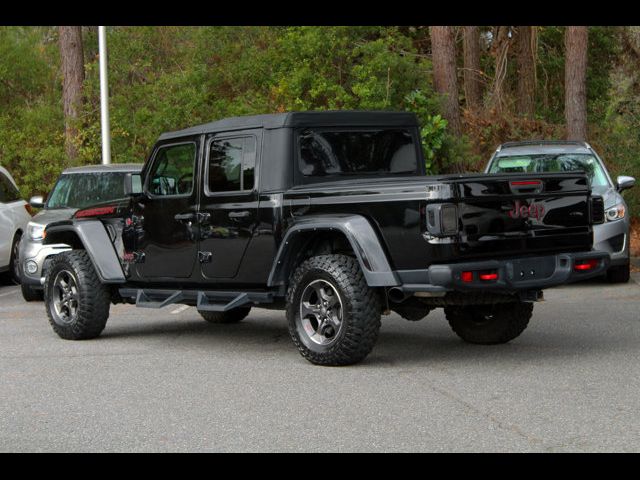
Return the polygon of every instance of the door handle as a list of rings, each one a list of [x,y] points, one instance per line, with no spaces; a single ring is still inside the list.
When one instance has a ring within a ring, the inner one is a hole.
[[[250,216],[251,212],[247,210],[243,211],[233,211],[228,213],[229,218],[233,219],[246,218]]]
[[[176,214],[173,218],[177,221],[185,222],[183,221],[193,221],[196,217],[195,213],[184,213],[180,214]]]

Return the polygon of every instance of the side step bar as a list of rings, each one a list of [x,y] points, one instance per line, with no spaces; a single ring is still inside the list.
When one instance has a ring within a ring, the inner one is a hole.
[[[274,299],[274,292],[250,292],[216,291],[178,290],[144,289],[123,288],[119,290],[120,296],[124,298],[135,299],[136,307],[147,308],[161,308],[174,304],[185,304],[195,306],[199,310],[219,312],[223,312],[249,304],[272,303]]]

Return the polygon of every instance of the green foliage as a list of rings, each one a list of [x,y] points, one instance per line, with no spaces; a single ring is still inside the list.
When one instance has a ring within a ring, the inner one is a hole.
[[[345,26],[261,27],[109,27],[108,32],[110,106],[113,162],[143,162],[159,133],[229,116],[295,110],[344,109],[409,110],[418,114],[427,170],[434,174],[480,169],[497,144],[508,140],[538,138],[562,138],[564,132],[564,27],[544,26],[538,28],[537,73],[538,88],[535,120],[465,113],[464,122],[465,137],[452,137],[443,118],[439,98],[432,89],[430,47],[427,27]],[[48,191],[60,171],[72,163],[65,156],[57,27],[0,27],[0,163],[12,170],[25,196]],[[640,175],[637,153],[640,149],[640,74],[637,68],[640,57],[633,55],[622,34],[633,28],[590,27],[587,96],[593,141],[614,174],[622,173]],[[99,163],[101,157],[97,28],[83,27],[86,77],[84,85],[84,102],[77,125],[80,164]],[[494,67],[487,33],[490,27],[481,27],[483,42],[481,64],[488,87]],[[635,211],[640,211],[640,196],[634,189],[627,194]],[[517,73],[511,60],[507,82],[513,91]],[[640,53],[640,29],[633,38]]]

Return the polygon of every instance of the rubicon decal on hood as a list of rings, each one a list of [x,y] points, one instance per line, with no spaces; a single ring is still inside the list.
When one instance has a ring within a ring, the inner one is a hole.
[[[514,208],[508,212],[510,217],[515,219],[518,218],[531,218],[540,219],[544,216],[545,210],[544,206],[541,204],[532,203],[528,205],[523,204],[518,200],[514,203]]]

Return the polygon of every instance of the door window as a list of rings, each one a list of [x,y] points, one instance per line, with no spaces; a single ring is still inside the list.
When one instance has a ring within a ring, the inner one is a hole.
[[[192,194],[194,182],[194,173],[196,153],[196,147],[195,143],[188,143],[161,147],[156,154],[154,163],[151,170],[147,187],[149,193],[155,196],[188,196]]]
[[[253,136],[241,137],[213,140],[210,145],[209,153],[208,182],[208,193],[244,191],[254,190],[254,175],[256,159],[256,141]]]

